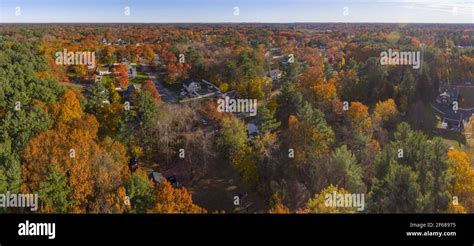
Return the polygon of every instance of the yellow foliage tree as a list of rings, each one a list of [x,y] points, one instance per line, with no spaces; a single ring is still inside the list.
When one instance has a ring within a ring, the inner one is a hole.
[[[332,197],[334,193],[343,195],[345,194],[349,194],[349,192],[342,188],[337,188],[339,187],[331,185],[326,188],[320,191],[320,193],[316,195],[313,199],[310,199],[307,203],[305,212],[310,213],[356,213],[356,207],[346,207],[332,206],[328,206],[327,200],[330,199],[328,196]]]
[[[289,208],[285,206],[284,206],[278,193],[274,193],[270,201],[270,208],[268,211],[269,214],[289,214],[290,212]]]
[[[468,121],[467,124],[464,125],[464,129],[463,133],[466,140],[466,142],[467,146],[472,147],[474,147],[474,116],[471,116]]]
[[[471,167],[469,156],[465,152],[457,150],[451,150],[447,153],[449,158],[453,164],[450,169],[450,172],[454,175],[456,183],[451,187],[451,193],[458,197],[458,201],[464,207],[467,212],[474,212],[474,171]]]
[[[295,151],[295,155],[294,157],[296,165],[303,164],[308,164],[312,159],[309,157],[320,157],[325,155],[330,152],[330,145],[332,141],[328,135],[323,133],[315,127],[310,126],[307,122],[299,120],[296,116],[290,114],[289,120],[289,124],[288,139],[290,146],[299,146],[304,149]]]
[[[399,111],[397,110],[397,106],[394,100],[393,99],[389,99],[385,101],[379,101],[376,105],[374,111],[374,120],[375,120],[383,124],[388,124],[393,122],[397,119],[399,115]]]
[[[70,123],[72,120],[77,119],[82,117],[84,113],[81,107],[80,102],[75,92],[69,89],[63,95],[58,102],[54,103],[51,108],[51,112],[53,117],[55,118],[57,123]]]
[[[370,132],[372,125],[372,120],[368,112],[368,107],[363,104],[359,102],[352,102],[350,108],[349,106],[348,114],[348,118],[351,124],[354,128],[356,131],[365,133]]]
[[[118,142],[106,137],[101,144],[101,149],[93,155],[91,162],[94,178],[94,194],[93,199],[91,202],[91,211],[101,213],[122,213],[128,210],[128,206],[125,200],[126,195],[124,188],[130,179],[130,172],[128,166],[128,157],[125,148]]]
[[[333,100],[337,97],[337,92],[336,81],[335,79],[331,79],[326,82],[321,82],[316,84],[313,88],[314,96],[315,96],[316,104],[319,105],[324,108],[331,108]]]

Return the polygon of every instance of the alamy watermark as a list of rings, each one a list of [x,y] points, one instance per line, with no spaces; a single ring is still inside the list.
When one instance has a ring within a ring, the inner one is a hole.
[[[30,208],[31,211],[37,211],[38,207],[38,194],[21,194],[11,193],[8,191],[4,194],[0,194],[0,207],[7,208]]]
[[[224,99],[218,99],[217,104],[218,102],[217,111],[220,112],[243,113],[249,113],[250,116],[256,116],[257,114],[257,99],[230,99],[232,98],[226,96]]]
[[[30,222],[27,220],[23,223],[19,223],[18,228],[18,235],[21,236],[47,236],[48,239],[55,239],[55,234],[56,236],[55,229],[55,223],[42,223]]]
[[[411,65],[415,69],[419,69],[421,64],[421,55],[420,51],[400,51],[389,49],[387,50],[389,51],[382,51],[380,54],[380,61],[381,65]]]
[[[95,52],[84,51],[84,52],[79,51],[75,52],[69,51],[65,48],[63,52],[59,51],[55,53],[56,61],[56,65],[88,65],[89,70],[94,68],[96,63],[95,60]]]
[[[342,194],[338,193],[334,190],[333,193],[326,193],[325,198],[325,206],[328,207],[336,207],[340,208],[353,207],[357,209],[357,211],[363,211],[365,208],[365,196],[364,194],[354,193],[348,193]]]

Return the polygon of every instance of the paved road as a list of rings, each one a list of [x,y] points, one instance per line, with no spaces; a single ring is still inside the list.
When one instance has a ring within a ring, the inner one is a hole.
[[[472,115],[474,115],[474,110],[473,108],[463,109],[461,108],[456,111],[453,110],[451,106],[444,105],[434,102],[431,104],[434,109],[440,113],[443,114],[444,117],[452,119],[457,119],[464,118],[462,119],[468,118]]]
[[[178,99],[175,95],[162,85],[162,82],[157,79],[155,74],[149,72],[149,73],[146,74],[150,77],[148,78],[153,81],[156,87],[160,94],[162,100],[166,102],[174,102],[178,101]]]

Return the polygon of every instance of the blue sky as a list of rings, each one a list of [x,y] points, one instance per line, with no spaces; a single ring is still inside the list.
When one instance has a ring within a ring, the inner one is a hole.
[[[252,0],[131,0],[0,0],[0,23],[7,23],[14,22],[27,23],[38,22],[42,23],[59,22],[112,22],[151,23],[184,22],[276,22],[280,23],[295,22],[394,22],[398,23],[417,22],[452,23],[474,23],[474,0]],[[127,5],[130,9],[130,16],[124,13]],[[239,15],[234,15],[237,6]]]

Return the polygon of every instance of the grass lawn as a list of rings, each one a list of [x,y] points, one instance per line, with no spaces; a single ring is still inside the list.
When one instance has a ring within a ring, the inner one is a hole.
[[[76,78],[77,76],[75,73],[69,72],[68,71],[67,76],[70,78]]]
[[[140,85],[146,80],[149,78],[148,75],[143,72],[137,72],[137,76],[129,82],[131,82],[133,84],[140,84]]]
[[[182,88],[183,88],[183,85],[180,83],[175,83],[169,84],[165,82],[163,83],[162,83],[165,88],[174,93],[180,93]]]
[[[113,82],[113,79],[111,75],[104,75],[103,77],[102,75],[101,83],[105,85],[106,84],[110,82]]]
[[[60,84],[65,86],[69,88],[76,89],[74,90],[82,91],[84,87],[83,85],[74,83],[62,82],[60,82]]]

